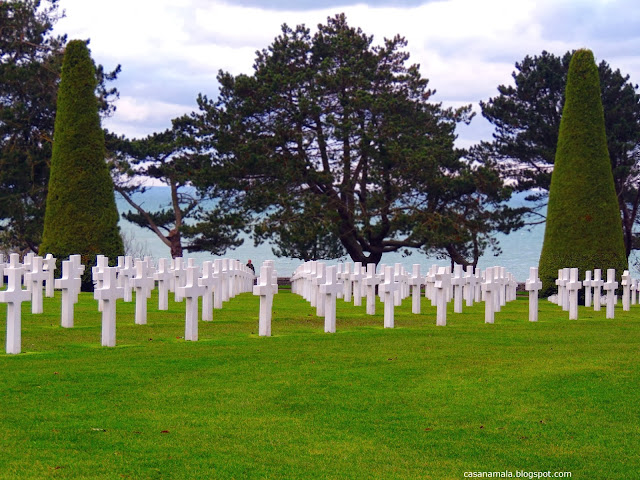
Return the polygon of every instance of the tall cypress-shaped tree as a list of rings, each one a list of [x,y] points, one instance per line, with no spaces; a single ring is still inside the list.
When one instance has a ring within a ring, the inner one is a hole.
[[[97,84],[96,70],[85,41],[75,40],[68,43],[64,55],[60,85],[58,93],[50,176],[45,215],[43,238],[40,248],[41,254],[50,253],[62,260],[72,254],[81,254],[83,262],[87,266],[83,280],[83,290],[92,289],[90,272],[97,254],[107,255],[112,263],[124,250],[118,226],[118,213],[115,202],[113,185],[105,160],[105,142],[98,111],[98,102],[95,92]]]
[[[600,94],[598,70],[591,51],[583,49],[575,52],[570,63],[565,94],[566,98],[561,121],[554,169],[551,180],[545,234],[539,267],[540,277],[543,283],[543,293],[548,295],[554,292],[558,269],[568,267],[579,268],[582,275],[586,270],[615,268],[619,276],[628,265],[622,233],[621,221],[607,146],[603,109]]]

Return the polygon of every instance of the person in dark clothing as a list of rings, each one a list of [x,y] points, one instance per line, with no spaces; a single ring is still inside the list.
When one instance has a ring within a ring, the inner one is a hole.
[[[255,270],[254,265],[253,265],[251,260],[249,259],[247,264],[246,265],[255,275]]]

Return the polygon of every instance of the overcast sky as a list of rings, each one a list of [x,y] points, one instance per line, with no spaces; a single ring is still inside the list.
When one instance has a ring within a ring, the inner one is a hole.
[[[374,44],[382,43],[384,38],[400,34],[407,39],[412,63],[420,63],[423,76],[430,80],[430,87],[437,90],[434,100],[450,105],[473,104],[478,111],[478,102],[495,96],[497,85],[510,83],[515,63],[527,55],[539,55],[544,49],[559,56],[569,50],[584,47],[592,49],[598,61],[603,60],[640,83],[640,7],[637,0],[452,0],[430,1],[406,0],[355,2],[347,0],[282,0],[278,1],[246,0],[231,2],[199,0],[111,0],[107,2],[80,0],[59,0],[67,16],[57,24],[56,32],[68,34],[70,39],[90,39],[93,59],[110,70],[121,63],[122,72],[116,84],[120,92],[116,114],[104,124],[108,129],[133,138],[169,128],[171,119],[197,109],[195,100],[199,92],[214,98],[218,95],[216,76],[219,69],[234,73],[251,73],[256,50],[266,48],[280,32],[280,26],[305,24],[314,31],[317,24],[326,22],[327,17],[344,11],[350,24],[374,36]],[[459,146],[466,146],[491,137],[491,127],[477,116],[470,126],[459,130]]]

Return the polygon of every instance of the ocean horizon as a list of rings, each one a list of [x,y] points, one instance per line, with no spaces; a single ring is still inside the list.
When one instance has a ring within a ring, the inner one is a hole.
[[[499,256],[494,256],[489,249],[479,260],[478,267],[484,269],[494,266],[501,266],[514,275],[519,282],[524,282],[529,275],[529,268],[538,265],[544,234],[545,225],[541,224],[520,229],[507,235],[499,233],[495,236],[502,251]],[[240,246],[227,252],[223,257],[237,259],[245,264],[250,258],[256,266],[256,272],[264,260],[273,260],[279,276],[288,278],[303,261],[299,259],[275,256],[272,251],[272,245],[267,242],[254,247],[254,240],[243,234],[244,243]],[[170,258],[170,250],[151,230],[142,228],[126,220],[120,216],[119,225],[131,250],[137,256],[149,255],[155,259]],[[417,251],[407,257],[398,252],[384,254],[380,263],[390,265],[401,263],[410,271],[412,264],[420,264],[423,275],[433,264],[447,266],[451,264],[450,260],[431,257]],[[134,199],[152,211],[170,203],[170,187],[152,186],[143,194],[136,195]],[[184,258],[194,258],[200,265],[203,261],[219,258],[206,252],[186,252]],[[116,193],[116,202],[120,215],[132,209],[120,194]],[[521,206],[527,193],[518,193],[513,196],[510,202],[511,206]],[[336,263],[351,261],[349,256],[327,262]],[[631,268],[637,261],[636,256],[633,252],[629,261]]]

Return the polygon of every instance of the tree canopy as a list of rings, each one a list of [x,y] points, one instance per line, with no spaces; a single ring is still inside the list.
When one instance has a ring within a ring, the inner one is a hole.
[[[92,290],[91,267],[96,265],[96,255],[106,255],[113,265],[119,255],[124,255],[124,249],[118,226],[118,213],[115,203],[113,185],[105,159],[105,141],[99,115],[99,102],[95,95],[97,85],[96,70],[85,41],[73,40],[66,46],[62,68],[62,76],[58,93],[51,167],[41,248],[42,253],[52,253],[59,261],[73,254],[81,254],[83,262],[87,267],[83,276],[83,289]]]
[[[476,260],[496,229],[507,230],[516,224],[502,203],[510,195],[490,163],[472,166],[454,146],[456,124],[471,120],[470,107],[451,109],[431,101],[433,93],[417,65],[407,65],[406,41],[400,36],[385,40],[383,45],[373,45],[373,38],[348,25],[344,15],[337,15],[318,27],[315,35],[303,25],[293,29],[284,24],[282,32],[269,47],[257,53],[253,75],[219,73],[220,94],[216,102],[202,95],[198,99],[200,110],[188,119],[194,136],[212,160],[196,179],[202,189],[215,192],[224,208],[252,218],[256,242],[269,238],[276,244],[276,254],[333,259],[346,253],[355,261],[378,263],[385,252],[414,249],[439,252],[463,264]]]
[[[503,176],[510,179],[514,188],[523,191],[530,190],[533,209],[546,204],[556,152],[560,123],[565,100],[565,90],[569,65],[573,52],[568,52],[561,57],[543,51],[539,56],[526,56],[522,61],[515,64],[517,70],[512,73],[514,85],[500,85],[498,89],[499,95],[481,103],[482,113],[495,127],[493,142],[482,142],[473,153],[473,157],[480,160],[490,158],[500,166]],[[639,182],[640,138],[640,96],[637,92],[638,87],[631,82],[629,76],[611,68],[604,59],[598,66],[601,97],[603,106],[608,148],[622,220],[627,256],[637,243],[635,226],[640,198]]]
[[[566,96],[559,133],[559,139],[550,189],[544,241],[540,262],[540,277],[543,283],[543,294],[548,295],[555,290],[555,281],[559,269],[569,267],[579,268],[582,273],[587,270],[615,268],[619,277],[627,267],[620,217],[607,145],[598,71],[591,50],[577,50],[571,59],[566,90]]]
[[[8,0],[0,3],[0,247],[37,252],[42,233],[56,108],[56,102],[63,52],[68,38],[63,35],[52,35],[54,24],[65,14],[59,10],[58,0]],[[117,95],[115,88],[107,88],[106,83],[116,77],[119,71],[119,66],[112,72],[106,73],[102,66],[97,66],[98,85],[96,90],[102,114],[107,115],[113,111],[112,101]]]
[[[129,140],[121,136],[107,134],[107,142],[116,190],[134,210],[122,213],[123,219],[150,230],[168,247],[173,258],[183,256],[183,250],[195,251],[206,250],[216,255],[224,255],[227,249],[235,247],[243,243],[239,236],[244,223],[240,217],[219,210],[212,199],[198,195],[190,180],[200,167],[201,158],[193,149],[193,139],[183,133],[179,122],[175,122],[171,129],[136,140]],[[148,189],[144,184],[151,179],[167,186],[170,193],[170,201],[159,210],[152,211],[137,199]],[[206,224],[202,233],[199,221],[204,219]],[[210,207],[205,213],[204,204]]]

